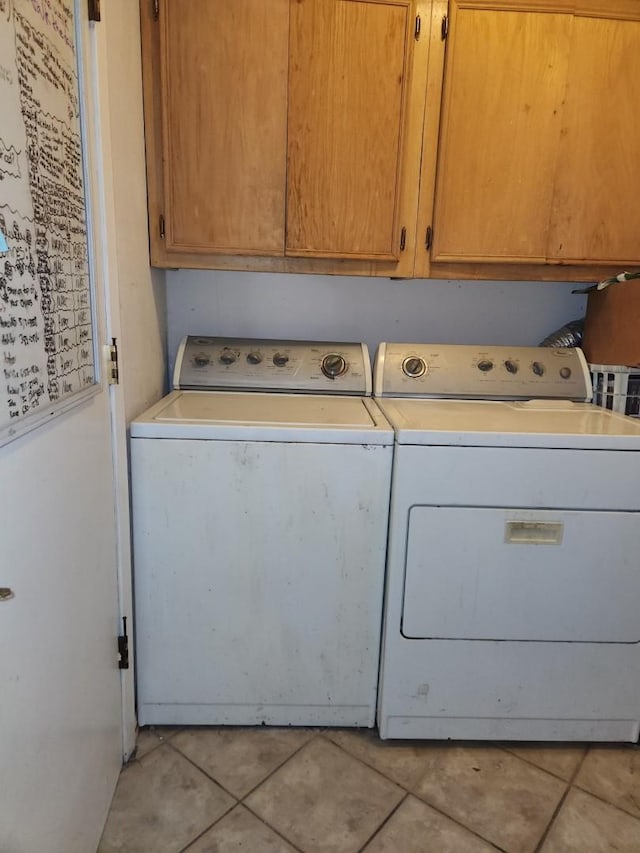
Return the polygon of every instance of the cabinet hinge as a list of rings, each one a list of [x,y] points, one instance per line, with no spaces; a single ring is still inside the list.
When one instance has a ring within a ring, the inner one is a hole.
[[[447,39],[449,28],[449,20],[447,15],[442,17],[441,32],[441,37],[443,41]]]
[[[420,15],[417,15],[415,21],[415,25],[414,36],[415,40],[419,40],[421,31],[421,19]]]
[[[88,17],[89,21],[97,22],[101,21],[101,17],[100,0],[88,0]]]
[[[165,240],[165,219],[163,215],[160,215],[159,220],[159,235],[161,240]]]
[[[433,231],[431,226],[428,226],[426,230],[425,241],[425,247],[428,252],[431,248],[433,240]]]
[[[159,18],[159,4],[160,0],[152,0],[153,8],[153,17],[156,22]]]
[[[119,669],[129,669],[129,640],[127,632],[127,617],[122,617],[123,627],[123,633],[117,637],[118,659],[118,663]]]
[[[115,385],[119,384],[119,370],[118,351],[116,338],[112,338],[112,343],[105,346],[107,365],[107,383],[110,385]]]
[[[400,251],[404,251],[405,250],[406,242],[406,227],[401,228],[400,243]]]

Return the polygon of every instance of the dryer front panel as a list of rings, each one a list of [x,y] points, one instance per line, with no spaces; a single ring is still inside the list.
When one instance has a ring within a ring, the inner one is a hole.
[[[640,513],[607,511],[580,511],[448,506],[412,506],[409,512],[401,634],[410,639],[504,640],[563,642],[634,643],[640,641],[640,621],[636,612],[640,596],[640,576],[635,549]]]

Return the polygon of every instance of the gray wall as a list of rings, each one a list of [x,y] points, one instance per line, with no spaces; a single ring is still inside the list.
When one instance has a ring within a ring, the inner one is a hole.
[[[586,299],[570,292],[581,285],[566,283],[411,280],[407,281],[367,278],[232,272],[208,272],[179,270],[167,273],[168,353],[171,366],[180,340],[185,334],[206,334],[366,341],[373,353],[379,341],[406,341],[533,345],[565,322],[583,315]]]

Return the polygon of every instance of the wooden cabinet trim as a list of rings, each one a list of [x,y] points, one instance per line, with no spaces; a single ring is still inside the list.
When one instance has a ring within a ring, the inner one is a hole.
[[[448,14],[448,0],[434,0],[428,12],[429,16],[428,41],[429,45],[428,62],[423,128],[420,187],[417,225],[415,264],[415,277],[429,278],[430,270],[430,247],[426,246],[427,228],[434,229],[433,214],[437,168],[437,157],[441,115],[446,41],[442,37],[442,21]]]
[[[552,263],[536,264],[484,263],[465,262],[431,263],[429,277],[435,279],[483,280],[510,281],[549,281],[588,282],[599,281],[619,274],[621,266],[609,264],[600,266],[590,263],[582,265]]]
[[[582,17],[593,17],[622,20],[640,20],[640,10],[638,0],[458,0],[457,6],[461,9],[478,9],[494,11],[545,12],[561,14],[569,14]]]

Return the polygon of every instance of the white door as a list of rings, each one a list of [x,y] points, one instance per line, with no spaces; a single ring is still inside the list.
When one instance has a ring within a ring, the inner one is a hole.
[[[122,761],[120,677],[117,660],[118,604],[114,502],[108,392],[104,390],[90,402],[0,450],[0,519],[1,527],[0,586],[11,588],[15,596],[0,603],[0,850],[15,853],[87,853],[95,848]]]
[[[123,468],[120,456],[114,463],[114,447],[121,448],[122,428],[113,435],[109,391],[104,382],[98,394],[41,427],[0,448],[0,587],[9,588],[13,595],[0,601],[0,850],[7,853],[87,853],[96,849],[122,761],[122,700],[116,641],[120,628],[118,597],[118,553],[115,505],[121,491],[113,470]],[[106,262],[102,249],[96,256],[97,335],[102,346],[106,338],[105,295],[100,285]],[[96,224],[99,245],[106,237],[99,211]]]

